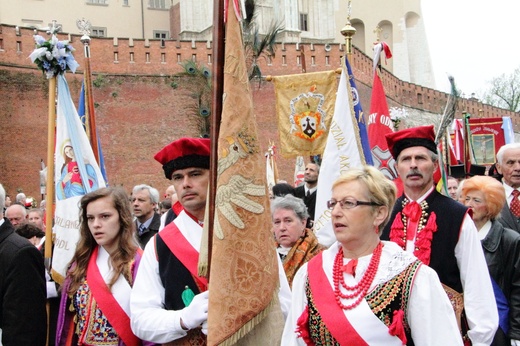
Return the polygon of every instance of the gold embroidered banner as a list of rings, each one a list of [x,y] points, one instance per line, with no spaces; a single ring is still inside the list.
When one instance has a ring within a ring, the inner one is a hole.
[[[326,140],[334,110],[337,87],[337,79],[334,71],[330,71],[273,77],[276,99],[276,108],[281,148],[281,155],[287,158],[322,154],[325,148]]]

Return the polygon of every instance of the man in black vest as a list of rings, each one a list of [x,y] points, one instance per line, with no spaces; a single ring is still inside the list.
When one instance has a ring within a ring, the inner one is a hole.
[[[492,287],[482,249],[477,236],[477,230],[465,206],[437,192],[434,185],[433,174],[439,166],[433,125],[402,130],[386,135],[388,146],[396,162],[396,167],[404,186],[404,193],[396,202],[389,222],[383,232],[381,239],[393,241],[407,251],[414,253],[421,261],[436,270],[441,282],[451,297],[463,296],[467,324],[467,336],[474,345],[489,345],[492,341],[498,325],[498,315]]]
[[[501,147],[497,153],[497,162],[496,166],[497,170],[502,176],[502,182],[505,190],[507,203],[504,206],[497,219],[504,227],[512,229],[520,233],[520,202],[519,198],[520,192],[520,143],[510,143]]]

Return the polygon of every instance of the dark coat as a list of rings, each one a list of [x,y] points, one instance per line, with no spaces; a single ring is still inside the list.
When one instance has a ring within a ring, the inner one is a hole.
[[[138,235],[138,240],[140,245],[142,249],[144,249],[147,243],[154,235],[158,233],[160,227],[161,219],[159,214],[155,213],[154,214],[152,221],[150,225],[145,231],[142,235]],[[136,233],[138,229],[137,222],[138,221],[135,221]]]
[[[36,247],[27,240],[14,232],[14,228],[8,220],[4,218],[4,222],[0,227],[0,327],[2,331],[2,338],[1,342],[4,346],[25,345],[37,346],[46,344],[47,321],[46,310],[46,287],[43,257]]]
[[[514,216],[511,212],[507,203],[505,203],[504,206],[501,211],[499,217],[495,220],[501,223],[505,228],[508,228],[520,233],[520,223],[519,219]]]
[[[520,235],[511,229],[505,228],[498,221],[493,221],[491,229],[487,236],[481,241],[487,265],[491,276],[502,290],[509,304],[510,314],[509,320],[510,324],[509,337],[516,340],[520,340]],[[492,345],[510,345],[510,341],[499,328]]]
[[[294,189],[294,196],[302,199],[304,202],[307,208],[309,214],[309,218],[310,220],[314,220],[315,214],[315,206],[316,202],[317,190],[316,190],[307,197],[306,198],[304,185],[300,185]]]

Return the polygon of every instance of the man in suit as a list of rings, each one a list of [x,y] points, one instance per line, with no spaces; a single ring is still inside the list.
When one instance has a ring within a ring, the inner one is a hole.
[[[144,249],[145,245],[159,230],[161,220],[160,216],[156,211],[159,200],[159,194],[158,190],[148,185],[142,184],[134,187],[132,193],[132,205],[133,213],[136,219],[135,222],[136,229],[140,246]]]
[[[5,191],[0,183],[0,332],[1,336],[0,343],[5,346],[24,345],[46,345],[47,322],[46,309],[46,286],[44,272],[44,264],[42,255],[29,241],[16,234],[13,227],[7,218],[4,218],[3,211],[5,196]]]
[[[307,227],[312,227],[315,215],[315,209],[317,190],[317,185],[320,166],[316,163],[312,162],[307,164],[305,168],[304,179],[304,184],[297,187],[294,191],[295,197],[301,198],[304,202],[307,208],[309,215]]]
[[[504,145],[500,148],[497,154],[497,159],[496,168],[499,174],[503,176],[502,181],[505,191],[507,203],[504,206],[498,218],[497,219],[504,227],[512,229],[520,233],[520,200],[518,199],[520,194],[520,143],[512,143]]]

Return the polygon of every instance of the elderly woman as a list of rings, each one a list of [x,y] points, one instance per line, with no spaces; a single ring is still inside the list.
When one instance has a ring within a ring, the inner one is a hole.
[[[303,264],[307,262],[318,253],[323,250],[312,230],[306,228],[306,223],[309,216],[305,205],[302,199],[289,195],[275,198],[271,204],[273,227],[275,238],[278,245],[277,250],[282,260],[285,272],[290,286],[296,272]]]
[[[495,293],[499,315],[499,327],[495,335],[492,345],[520,345],[520,234],[510,229],[504,227],[496,219],[501,210],[506,202],[505,192],[502,184],[493,177],[485,176],[475,176],[465,181],[462,190],[462,195],[465,205],[471,208],[473,212],[473,220],[478,230]]]
[[[332,199],[328,202],[334,231],[337,241],[300,268],[293,281],[292,307],[284,329],[282,344],[287,345],[440,345],[463,345],[452,306],[435,272],[412,255],[403,251],[394,243],[380,241],[379,237],[383,227],[388,221],[396,196],[396,186],[374,167],[367,167],[349,170],[333,183],[332,190]]]

